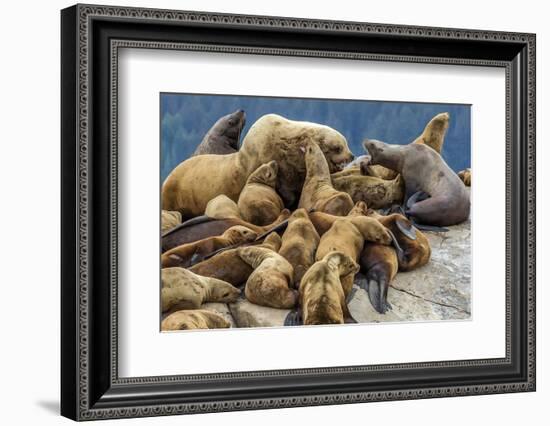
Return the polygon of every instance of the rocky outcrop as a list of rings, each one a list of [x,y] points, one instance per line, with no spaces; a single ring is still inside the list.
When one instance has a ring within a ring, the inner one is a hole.
[[[290,311],[285,309],[278,309],[256,305],[243,298],[236,302],[229,305],[232,314],[237,327],[280,327],[284,326],[285,320]]]

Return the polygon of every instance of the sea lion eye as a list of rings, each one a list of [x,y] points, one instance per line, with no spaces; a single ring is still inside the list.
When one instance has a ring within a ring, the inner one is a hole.
[[[342,149],[342,148],[341,146],[337,146],[335,150],[336,153],[341,153]]]
[[[233,119],[230,119],[228,122],[229,125],[232,126],[236,123],[235,122]]]

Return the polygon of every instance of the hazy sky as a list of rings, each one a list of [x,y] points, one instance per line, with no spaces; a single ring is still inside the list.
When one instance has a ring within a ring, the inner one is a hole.
[[[246,113],[247,121],[242,133],[241,140],[254,122],[263,115],[270,113],[276,113],[292,120],[309,121],[324,124],[334,128],[344,135],[352,152],[357,156],[364,154],[361,142],[368,137],[390,143],[405,144],[410,142],[418,136],[432,117],[441,112],[449,112],[451,117],[442,156],[453,170],[458,171],[470,166],[471,110],[469,105],[375,101],[337,100],[214,95],[176,94],[161,94],[160,103],[161,125],[161,180],[165,178],[174,167],[191,155],[211,126],[222,116],[243,108]]]

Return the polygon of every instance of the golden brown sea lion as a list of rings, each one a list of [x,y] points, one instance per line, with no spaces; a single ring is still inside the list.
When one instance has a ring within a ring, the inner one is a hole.
[[[335,220],[341,218],[341,216],[337,216],[326,213],[320,212],[310,212],[309,215],[310,220],[314,226],[318,234],[321,236],[329,230]],[[356,216],[365,216],[369,211],[366,203],[359,201],[354,206],[350,211],[347,216],[349,217]]]
[[[225,231],[221,236],[210,237],[190,243],[183,244],[167,251],[161,255],[161,268],[180,266],[178,267],[188,267],[201,261],[207,256],[220,249],[234,245],[254,241],[258,235],[257,233],[244,226],[234,226]]]
[[[238,209],[241,217],[246,221],[257,225],[264,226],[270,224],[277,218],[284,206],[282,199],[275,190],[277,179],[278,167],[276,161],[272,161],[262,165],[250,175],[238,199]]]
[[[401,176],[398,173],[393,180],[389,180],[371,176],[357,175],[342,176],[332,180],[333,185],[335,189],[349,194],[354,202],[362,201],[366,203],[369,207],[378,209],[388,207],[394,204],[401,204],[403,200],[405,185]]]
[[[349,316],[346,300],[342,285],[341,280],[349,276],[353,276],[359,271],[359,266],[353,259],[341,252],[330,252],[322,259],[313,264],[303,276],[299,290],[303,324],[308,325],[331,324],[344,324],[344,318]]]
[[[329,252],[342,252],[356,262],[363,248],[365,241],[375,242],[381,244],[388,245],[392,243],[392,237],[386,228],[379,222],[375,219],[364,216],[352,216],[337,219],[326,233],[325,232],[321,238],[316,255],[316,260],[322,260]],[[342,286],[346,297],[349,295],[353,286],[353,274],[342,279]]]
[[[164,312],[174,308],[185,309],[192,309],[200,307],[203,303],[210,302],[220,302],[227,303],[237,301],[241,291],[225,281],[213,278],[200,276],[184,268],[174,267],[161,270],[161,280],[162,284],[161,293],[161,303],[162,311]]]
[[[196,310],[183,310],[177,311],[169,315],[161,322],[161,331],[173,331],[182,330],[205,329],[230,328],[230,323],[219,314],[205,309],[200,309]]]
[[[175,227],[181,223],[182,219],[180,212],[162,210],[161,215],[161,232],[164,233]]]
[[[307,172],[299,203],[299,208],[304,208],[308,211],[312,209],[331,214],[342,216],[347,215],[353,206],[353,202],[349,194],[334,189],[332,183],[328,164],[320,148],[317,144],[312,142],[307,144],[305,151],[305,159]]]
[[[249,277],[246,283],[245,292],[246,298],[252,303],[263,306],[284,309],[289,309],[295,306],[297,299],[297,292],[288,287],[292,284],[293,274],[293,270],[292,266],[285,258],[269,249],[251,246],[238,249],[238,255],[255,270]]]
[[[162,250],[166,251],[183,244],[192,242],[209,237],[222,235],[229,228],[235,226],[244,226],[261,235],[266,233],[282,224],[284,224],[290,215],[290,210],[284,209],[276,220],[271,224],[263,227],[251,224],[239,218],[229,218],[220,220],[216,219],[212,219],[204,216],[188,220],[177,227],[169,231],[162,236]]]
[[[212,154],[229,154],[238,151],[239,147],[239,141],[241,132],[246,122],[246,116],[244,110],[240,109],[219,119],[209,130],[193,154],[193,156],[197,155]]]
[[[424,144],[392,145],[377,141],[366,140],[362,143],[371,156],[373,164],[379,164],[401,173],[405,182],[407,205],[407,216],[412,217],[421,224],[440,226],[454,225],[466,221],[470,214],[470,199],[469,192],[455,172],[451,170],[444,160],[435,150]],[[416,201],[416,195],[425,194],[421,201]]]
[[[460,178],[467,187],[471,186],[471,170],[470,168],[466,168],[468,169],[463,170],[458,173],[459,178]]]
[[[426,236],[411,223],[405,216],[396,213],[385,216],[379,214],[369,209],[368,216],[376,219],[392,232],[403,252],[398,254],[399,271],[410,271],[425,265],[429,261],[431,254],[431,249],[429,241]]]
[[[205,212],[205,216],[214,219],[224,219],[233,218],[242,219],[237,204],[226,196],[222,194],[209,201],[206,207]]]
[[[245,283],[254,269],[238,255],[237,248],[233,248],[219,253],[189,268],[190,271],[200,275],[219,279],[230,283],[235,286],[239,286]],[[276,233],[270,233],[259,246],[277,252],[281,246],[281,237]]]
[[[313,141],[319,145],[333,173],[354,158],[343,135],[330,127],[314,123],[293,121],[275,114],[269,114],[258,119],[250,129],[244,139],[240,150],[236,153],[224,155],[202,155],[189,158],[176,167],[165,180],[162,189],[162,204],[164,209],[180,211],[185,219],[203,214],[207,203],[217,195],[224,194],[236,202],[250,174],[262,164],[275,160],[279,166],[277,192],[282,198],[286,206],[294,206],[302,188],[306,172],[303,154],[300,149],[308,141]]]
[[[381,314],[385,313],[391,306],[387,301],[387,294],[389,286],[398,271],[398,261],[396,252],[394,247],[377,244],[367,242],[359,257],[359,263],[362,271],[366,277],[366,282],[360,281],[360,286],[367,291],[372,305]]]
[[[315,261],[315,255],[320,239],[319,235],[309,218],[305,209],[296,209],[290,217],[287,228],[282,237],[282,243],[279,254],[289,261],[293,268],[294,272],[293,279],[295,288],[299,288],[299,284],[303,275]]]

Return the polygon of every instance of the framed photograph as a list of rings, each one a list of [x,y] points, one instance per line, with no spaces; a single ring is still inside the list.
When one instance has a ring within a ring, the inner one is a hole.
[[[531,34],[87,5],[77,5],[61,11],[62,87],[62,366],[61,413],[74,420],[133,417],[529,391],[535,391],[535,34]]]

